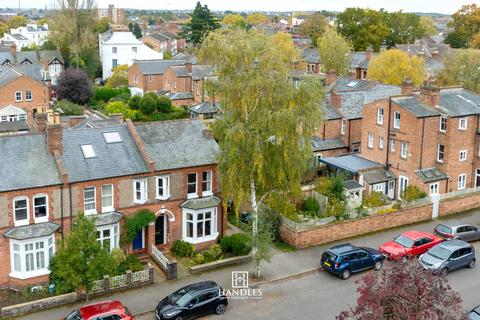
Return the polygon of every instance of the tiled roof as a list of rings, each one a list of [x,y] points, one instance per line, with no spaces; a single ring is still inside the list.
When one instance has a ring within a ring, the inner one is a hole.
[[[190,199],[180,204],[180,207],[194,210],[198,210],[203,209],[215,207],[219,205],[221,201],[221,199],[215,196],[208,196],[210,197],[206,197],[194,199]]]
[[[370,170],[363,173],[362,172],[363,178],[368,184],[373,184],[380,183],[395,179],[394,175],[389,171],[384,169],[377,169],[375,170]]]
[[[43,223],[38,223],[24,226],[16,227],[12,228],[5,232],[4,237],[17,240],[23,240],[48,236],[52,234],[59,229],[59,225],[52,222],[47,222]]]
[[[166,71],[170,66],[181,65],[185,64],[185,61],[181,60],[139,60],[134,63],[139,66],[140,72],[145,75],[149,75],[164,74]]]
[[[68,175],[69,182],[74,182],[85,181],[143,173],[148,171],[147,166],[137,146],[125,125],[116,125],[118,126],[96,128],[76,129],[67,129],[63,130],[63,162]],[[109,132],[117,132],[122,140],[119,142],[107,143],[103,134]],[[85,158],[81,146],[91,144],[95,155],[91,158]]]
[[[22,120],[18,121],[6,121],[0,122],[0,132],[3,133],[7,132],[11,132],[28,131],[29,129],[28,124],[27,126],[26,120]]]
[[[38,187],[61,184],[62,182],[53,156],[47,152],[46,138],[44,134],[27,134],[25,135],[5,136],[0,138],[0,152],[2,164],[0,172],[0,192],[5,191],[23,189]]]
[[[209,77],[213,75],[214,74],[214,70],[213,66],[209,65],[192,65],[192,74],[193,80],[200,80],[204,78],[205,77]]]
[[[325,120],[329,120],[340,119],[344,116],[339,112],[338,108],[332,106],[328,103],[324,103],[326,104],[323,104],[322,109],[324,112],[324,116]]]
[[[317,63],[321,63],[321,59],[319,51],[317,48],[303,48],[301,52],[301,56],[304,61],[308,63],[314,64]]]
[[[435,167],[431,167],[433,168],[429,168],[415,171],[416,175],[423,181],[426,183],[446,179],[449,177],[439,169]]]
[[[328,157],[319,159],[320,162],[348,171],[355,174],[359,171],[374,168],[379,168],[383,167],[383,165],[364,158],[358,155],[354,154],[348,154],[346,155],[342,155],[334,157]]]
[[[417,98],[413,96],[406,96],[404,97],[397,97],[392,99],[392,100],[412,113],[418,118],[437,116],[441,114],[438,111],[431,107],[424,104]]]
[[[450,116],[456,117],[472,115],[476,114],[480,114],[480,95],[469,91],[462,88],[453,88],[449,89],[444,89],[440,90],[440,111]]]
[[[346,180],[348,181],[344,181],[344,188],[348,190],[357,189],[363,188],[363,186],[356,181],[352,180]]]
[[[212,164],[217,163],[218,145],[214,139],[206,137],[203,131],[205,129],[201,121],[197,120],[178,120],[139,124],[136,124],[136,130],[143,141],[146,149],[152,160],[154,161],[156,170],[165,170]]]
[[[177,77],[188,77],[190,74],[186,67],[187,66],[172,66],[171,68],[173,72],[174,72]]]
[[[323,140],[320,138],[316,136],[314,136],[311,140],[311,144],[313,152],[328,150],[338,149],[342,148],[346,148],[347,146],[343,141],[342,139],[331,139]]]

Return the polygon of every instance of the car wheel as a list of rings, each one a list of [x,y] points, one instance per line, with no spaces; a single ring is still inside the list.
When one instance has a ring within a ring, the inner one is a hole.
[[[444,267],[444,269],[443,267],[440,271],[440,275],[444,277],[446,277],[448,273],[448,269]]]
[[[221,315],[225,313],[226,307],[226,305],[222,303],[218,305],[217,306],[215,311],[217,315]]]
[[[472,259],[468,265],[469,268],[474,268],[475,266],[476,260],[474,259]]]
[[[374,266],[374,270],[377,271],[381,270],[383,263],[379,261],[375,263]]]
[[[351,273],[349,269],[345,269],[341,274],[341,278],[344,280],[346,280],[350,278],[351,274]]]
[[[401,262],[403,263],[407,263],[409,259],[410,258],[406,255],[405,255],[401,258]]]

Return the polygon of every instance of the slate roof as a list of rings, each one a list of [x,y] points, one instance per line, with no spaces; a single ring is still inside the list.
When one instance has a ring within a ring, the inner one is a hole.
[[[210,65],[192,65],[192,76],[193,80],[200,80],[206,77],[208,77],[213,76],[214,72],[214,67]]]
[[[316,136],[314,136],[311,140],[311,144],[313,152],[328,150],[344,148],[348,147],[347,146],[343,141],[342,139],[331,139],[323,140],[320,138]]]
[[[188,53],[179,53],[175,55],[174,55],[171,60],[183,60],[191,63],[195,65],[196,63],[197,65],[197,59],[196,55]]]
[[[11,52],[0,52],[0,64],[2,64],[7,60],[11,62],[9,63],[14,63],[15,59]]]
[[[143,173],[148,171],[147,166],[133,139],[125,125],[116,125],[118,126],[81,129],[67,129],[63,130],[63,162],[68,175],[69,182],[76,182],[85,181]],[[121,138],[122,142],[108,143],[106,142],[103,134],[107,132],[118,132]],[[92,145],[96,157],[90,158],[85,158],[82,151],[81,145]]]
[[[416,175],[423,181],[426,183],[442,180],[448,178],[448,176],[439,169],[435,167],[431,167],[433,168],[429,168],[415,171]]]
[[[215,207],[219,205],[221,201],[221,199],[215,196],[208,196],[210,197],[205,197],[187,200],[180,204],[180,207],[194,210],[198,210],[203,209]]]
[[[59,60],[63,65],[64,63],[64,61],[63,57],[59,51],[55,50],[39,50],[38,53],[40,57],[40,59],[48,61],[48,63],[50,63],[55,59]]]
[[[441,114],[433,108],[423,103],[417,98],[413,96],[406,96],[404,97],[398,97],[391,99],[395,102],[412,113],[418,118],[422,118],[426,117],[437,116]]]
[[[27,135],[0,136],[0,153],[2,163],[0,173],[0,192],[4,191],[24,189],[38,187],[61,184],[62,180],[58,171],[54,157],[47,152],[46,137],[44,134],[25,134]]]
[[[334,157],[328,157],[319,159],[320,162],[336,167],[355,174],[359,171],[374,168],[379,168],[384,166],[382,165],[359,156],[355,154],[348,154],[346,155],[342,155]]]
[[[151,33],[153,34],[148,35],[152,38],[156,40],[161,42],[162,41],[168,41],[169,39],[169,38],[165,36],[160,33]]]
[[[5,85],[21,77],[22,73],[17,70],[11,67],[7,66],[0,66],[0,87]]]
[[[50,76],[48,71],[46,70],[42,75],[42,70],[44,70],[43,65],[39,64],[27,64],[25,65],[18,65],[13,68],[15,68],[25,75],[35,80],[39,81],[46,80],[50,80]]]
[[[139,66],[140,72],[145,75],[165,74],[166,70],[171,66],[180,65],[186,64],[184,60],[138,60],[134,63]]]
[[[480,95],[474,93],[469,91],[462,88],[453,88],[449,89],[444,89],[440,90],[440,108],[439,108],[441,112],[453,117],[467,116],[469,115],[480,114]]]
[[[368,68],[368,62],[366,65],[365,62],[366,58],[367,60],[367,56],[366,52],[352,52],[350,58],[351,58],[349,68],[353,69],[360,68],[364,68],[364,66],[367,66]]]
[[[11,34],[11,36],[17,40],[28,40],[28,38],[27,38],[21,34]]]
[[[363,178],[368,184],[375,184],[384,182],[395,179],[394,175],[389,171],[384,169],[378,169],[376,170],[370,170],[363,173],[362,172]]]
[[[321,59],[319,51],[317,48],[303,48],[301,52],[301,56],[304,61],[311,64],[321,63]]]
[[[109,213],[94,214],[96,215],[88,216],[95,219],[95,224],[98,228],[98,226],[102,226],[114,224],[118,223],[122,218],[123,214],[116,212],[107,212]]]
[[[177,120],[175,121],[166,121],[140,124],[136,124],[136,130],[143,141],[146,149],[152,160],[154,161],[156,170],[165,170],[212,164],[217,163],[218,143],[212,138],[207,138],[203,133],[204,128],[201,120]]]
[[[188,77],[190,74],[186,67],[187,66],[172,66],[171,68],[173,72],[174,72],[177,77]]]
[[[4,237],[17,240],[22,240],[41,237],[45,237],[50,235],[54,233],[55,231],[59,229],[59,225],[52,222],[46,222],[44,223],[40,223],[12,228],[5,232]]]
[[[172,100],[179,100],[194,99],[193,93],[189,92],[180,92],[176,93],[171,93],[165,94]]]
[[[332,106],[329,104],[325,103],[322,107],[324,112],[324,116],[325,120],[328,120],[341,119],[343,116],[338,110],[337,108]]]
[[[344,188],[348,190],[357,189],[363,188],[363,186],[356,181],[352,180],[346,180],[348,181],[344,181]]]
[[[22,120],[18,121],[6,121],[0,122],[0,132],[4,133],[7,132],[12,132],[27,131],[29,130],[29,126],[27,125],[26,120]]]
[[[207,114],[216,113],[220,112],[220,104],[218,103],[205,102],[192,106],[188,108],[191,112],[198,114]]]

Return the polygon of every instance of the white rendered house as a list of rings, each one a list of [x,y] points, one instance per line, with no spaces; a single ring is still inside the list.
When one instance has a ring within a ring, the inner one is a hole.
[[[100,60],[102,64],[103,79],[106,79],[112,76],[114,68],[118,65],[126,65],[131,66],[135,60],[148,60],[163,59],[163,54],[152,49],[143,43],[133,35],[133,33],[126,31],[116,32],[108,31],[99,35],[99,50]]]
[[[49,32],[47,23],[46,25],[27,24],[27,26],[22,26],[15,29],[10,29],[10,33],[5,33],[3,38],[0,40],[9,41],[14,41],[18,50],[24,47],[28,47],[33,45],[40,46],[47,40]]]

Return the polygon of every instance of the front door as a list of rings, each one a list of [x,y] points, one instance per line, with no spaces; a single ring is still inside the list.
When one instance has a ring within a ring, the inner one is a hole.
[[[132,243],[132,246],[133,250],[137,250],[144,249],[144,229],[143,229],[137,233]]]
[[[475,187],[480,187],[480,169],[476,169],[476,176],[475,183]]]
[[[155,225],[155,244],[157,245],[166,243],[165,242],[166,227],[165,220],[165,215],[160,215],[156,218]]]
[[[391,180],[389,181],[388,182],[388,196],[390,199],[394,199],[395,184],[395,180]]]
[[[401,199],[403,194],[406,189],[408,185],[408,178],[404,176],[399,176],[399,181],[398,194],[398,198]]]

